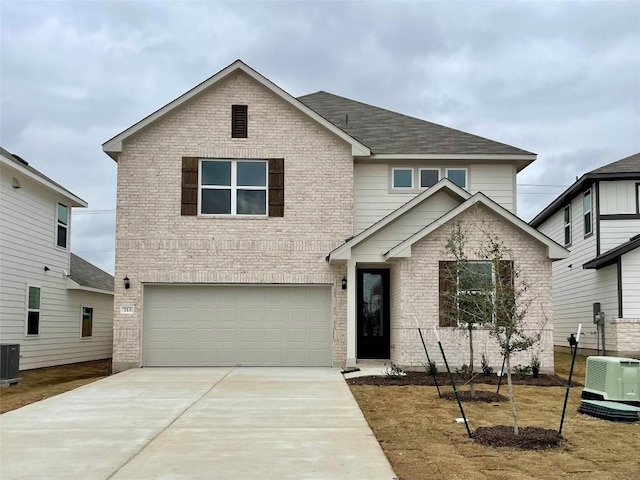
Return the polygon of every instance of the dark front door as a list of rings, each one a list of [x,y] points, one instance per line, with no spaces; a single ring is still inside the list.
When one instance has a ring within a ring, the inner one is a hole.
[[[357,310],[357,357],[361,359],[388,359],[390,355],[390,319],[389,296],[389,269],[358,269]]]

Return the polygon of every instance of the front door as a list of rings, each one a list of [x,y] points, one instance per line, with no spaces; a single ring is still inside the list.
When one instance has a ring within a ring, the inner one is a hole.
[[[357,358],[364,359],[388,359],[390,355],[390,318],[389,295],[389,269],[358,269],[357,310]]]

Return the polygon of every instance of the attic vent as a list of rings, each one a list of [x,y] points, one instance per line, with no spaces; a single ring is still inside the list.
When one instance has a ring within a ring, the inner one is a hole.
[[[232,138],[247,138],[247,126],[248,122],[247,111],[248,108],[247,105],[232,105],[232,123],[231,127],[232,133]]]

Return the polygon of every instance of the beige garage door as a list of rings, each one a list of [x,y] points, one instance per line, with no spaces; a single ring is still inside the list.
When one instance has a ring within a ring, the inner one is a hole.
[[[143,344],[143,366],[331,366],[331,310],[330,287],[306,286],[153,286],[146,285],[144,289]]]

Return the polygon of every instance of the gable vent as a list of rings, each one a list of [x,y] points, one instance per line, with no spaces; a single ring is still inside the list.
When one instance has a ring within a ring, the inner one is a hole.
[[[231,127],[232,133],[232,138],[247,138],[247,134],[248,120],[247,112],[248,108],[247,105],[232,105],[232,123]]]

